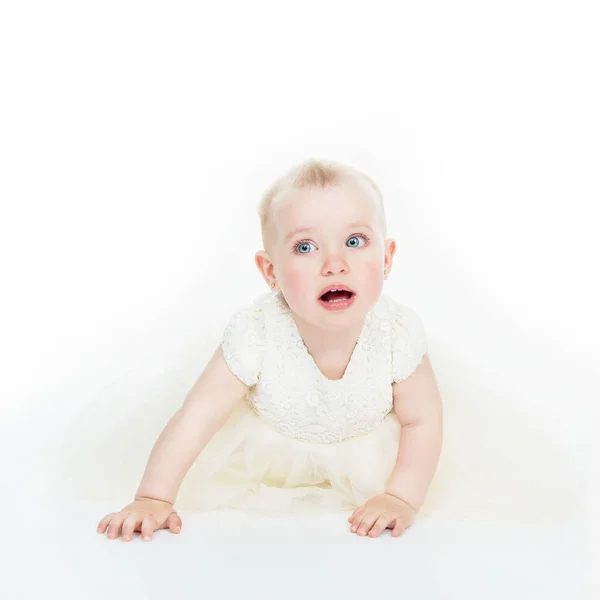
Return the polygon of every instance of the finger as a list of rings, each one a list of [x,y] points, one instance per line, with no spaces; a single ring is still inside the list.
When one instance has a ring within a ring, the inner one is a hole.
[[[141,532],[143,541],[151,541],[153,532],[157,529],[157,524],[154,518],[149,516],[144,518],[141,527]]]
[[[351,530],[352,532],[356,532],[361,522],[364,515],[364,510],[360,509],[357,509],[356,513],[353,518]]]
[[[397,537],[401,535],[405,528],[405,526],[401,519],[396,519],[396,523],[392,531],[392,535],[393,537]]]
[[[116,513],[110,513],[110,514],[104,517],[99,523],[97,529],[98,533],[104,533],[110,522],[115,514]]]
[[[172,533],[180,533],[182,523],[181,519],[177,513],[171,513],[167,520],[167,526]]]
[[[358,535],[364,536],[369,532],[373,525],[379,517],[379,514],[367,513],[364,517],[357,531]]]
[[[111,539],[119,536],[120,531],[122,523],[125,519],[125,515],[119,513],[114,515],[108,527],[107,533],[107,537]]]
[[[377,520],[371,529],[368,534],[371,537],[377,537],[386,529],[388,525],[390,520],[387,515],[381,515]]]
[[[141,521],[141,517],[137,514],[131,514],[125,518],[122,527],[122,541],[130,541],[136,528]]]

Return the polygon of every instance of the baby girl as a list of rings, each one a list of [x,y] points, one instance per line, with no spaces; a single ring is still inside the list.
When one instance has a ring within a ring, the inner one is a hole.
[[[137,530],[149,541],[158,528],[180,533],[182,522],[174,506],[187,473],[194,490],[190,507],[200,510],[235,509],[279,514],[318,511],[349,511],[349,530],[361,536],[377,537],[389,528],[396,537],[412,524],[423,504],[438,464],[442,443],[442,402],[428,356],[424,326],[416,312],[382,292],[384,282],[390,275],[397,244],[387,236],[383,197],[372,179],[355,169],[335,162],[310,160],[286,173],[265,193],[258,207],[264,248],[256,252],[255,263],[269,291],[242,305],[229,320],[220,343],[177,412],[172,416],[154,445],[134,500],[119,512],[109,514],[100,521],[98,532],[129,541]]]

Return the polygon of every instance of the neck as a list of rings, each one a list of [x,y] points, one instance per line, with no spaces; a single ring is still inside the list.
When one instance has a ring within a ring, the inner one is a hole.
[[[351,352],[356,344],[363,328],[364,322],[364,317],[358,322],[352,324],[345,328],[337,329],[328,329],[319,327],[305,321],[292,312],[292,316],[303,340],[311,355],[318,356],[339,352],[346,353]]]

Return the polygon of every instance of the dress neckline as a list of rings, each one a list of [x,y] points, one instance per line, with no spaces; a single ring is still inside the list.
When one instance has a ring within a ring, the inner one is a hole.
[[[362,352],[364,342],[371,320],[373,309],[367,312],[364,319],[362,328],[345,370],[341,378],[337,379],[330,379],[320,370],[313,357],[310,353],[300,333],[296,323],[293,318],[291,310],[281,291],[276,292],[278,304],[287,318],[288,323],[299,348],[300,353],[308,362],[319,378],[327,384],[332,386],[345,384],[350,378],[353,372],[353,367],[357,360],[358,355]]]

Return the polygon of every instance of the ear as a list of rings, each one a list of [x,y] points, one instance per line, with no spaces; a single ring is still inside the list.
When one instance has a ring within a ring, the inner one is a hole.
[[[276,282],[276,277],[274,272],[274,268],[273,264],[270,259],[268,252],[261,250],[256,253],[255,258],[255,263],[261,274],[265,280],[270,289],[276,289],[277,285],[275,288],[271,288],[271,283]]]
[[[388,277],[392,268],[393,258],[395,254],[396,250],[396,241],[392,238],[388,238],[385,242],[385,249],[384,268],[387,268]]]

